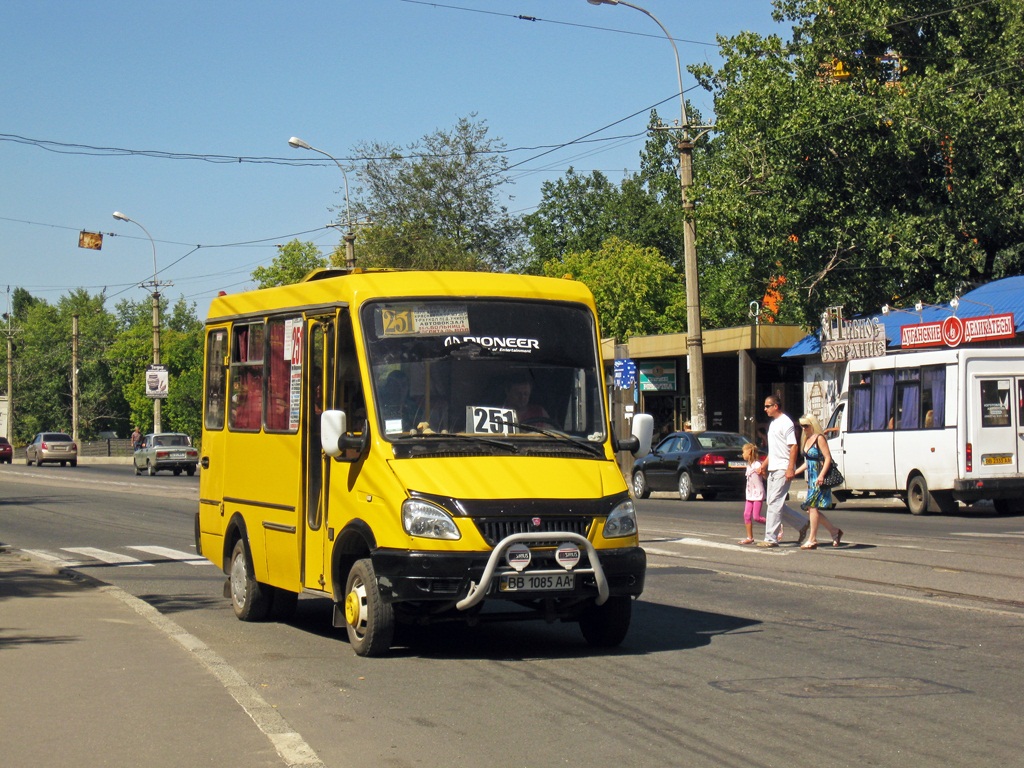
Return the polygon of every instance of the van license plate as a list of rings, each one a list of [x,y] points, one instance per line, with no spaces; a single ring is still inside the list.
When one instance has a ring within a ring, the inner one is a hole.
[[[1012,455],[995,455],[991,456],[984,456],[982,463],[984,466],[1001,465],[1008,465],[1012,463]]]
[[[574,589],[574,574],[569,573],[559,574],[540,574],[519,573],[515,574],[502,574],[499,583],[499,590],[503,592],[522,591],[565,591]]]

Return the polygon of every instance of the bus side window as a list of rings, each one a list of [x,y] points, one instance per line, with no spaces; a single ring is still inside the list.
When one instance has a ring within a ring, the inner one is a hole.
[[[207,339],[206,360],[206,376],[204,418],[205,428],[211,430],[223,430],[225,419],[225,395],[227,375],[227,370],[224,364],[227,352],[227,333],[225,329],[217,329],[210,332]]]
[[[346,412],[349,432],[362,433],[363,424],[367,416],[363,389],[351,320],[346,308],[339,314],[338,331],[337,390],[338,394],[337,407]]]
[[[263,348],[264,330],[262,322],[243,325],[237,325],[233,328],[231,374],[231,391],[229,417],[229,427],[234,430],[257,431],[261,428],[263,392]]]

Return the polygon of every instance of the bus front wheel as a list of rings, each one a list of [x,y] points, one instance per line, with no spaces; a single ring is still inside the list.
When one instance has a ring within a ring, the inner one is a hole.
[[[390,648],[395,628],[394,607],[382,599],[371,559],[365,558],[356,561],[352,566],[346,584],[344,610],[348,637],[353,650],[360,656],[378,656],[386,653]]]
[[[270,587],[262,584],[256,580],[246,545],[243,539],[238,539],[232,552],[229,575],[230,579],[230,597],[236,617],[244,621],[260,621],[266,618],[271,606],[273,595]]]
[[[592,605],[585,609],[579,620],[581,632],[588,644],[595,647],[610,648],[620,645],[628,631],[631,620],[632,598],[627,595],[610,596],[603,605]]]

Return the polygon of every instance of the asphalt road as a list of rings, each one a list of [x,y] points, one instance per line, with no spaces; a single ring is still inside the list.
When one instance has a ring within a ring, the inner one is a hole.
[[[0,466],[0,541],[69,564],[148,601],[219,654],[299,732],[327,766],[651,766],[1009,766],[1020,761],[1020,628],[1024,614],[1024,517],[1000,517],[982,507],[947,516],[912,517],[896,502],[844,504],[830,516],[846,533],[847,546],[802,553],[789,546],[767,552],[734,544],[743,534],[740,502],[654,499],[639,503],[641,528],[650,563],[646,592],[635,605],[633,626],[623,646],[612,654],[591,650],[574,625],[505,624],[406,630],[388,659],[359,659],[331,626],[328,601],[303,598],[295,620],[286,624],[238,623],[221,593],[224,576],[211,565],[190,560],[197,481],[186,477],[134,477],[129,468],[27,468]],[[116,564],[96,559],[104,552],[130,558]]]

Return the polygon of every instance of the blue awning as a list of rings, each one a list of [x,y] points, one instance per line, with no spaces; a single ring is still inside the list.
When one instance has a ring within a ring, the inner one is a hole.
[[[953,314],[963,319],[1010,313],[1014,315],[1015,329],[1018,334],[1024,332],[1024,276],[1014,276],[991,282],[959,297],[959,306],[955,312],[948,304],[939,306],[924,306],[919,314],[912,306],[885,314],[879,313],[856,316],[848,319],[874,319],[884,326],[888,349],[899,349],[901,345],[901,327],[917,322],[925,323],[940,322]],[[806,336],[783,353],[782,358],[820,355],[820,330]]]

